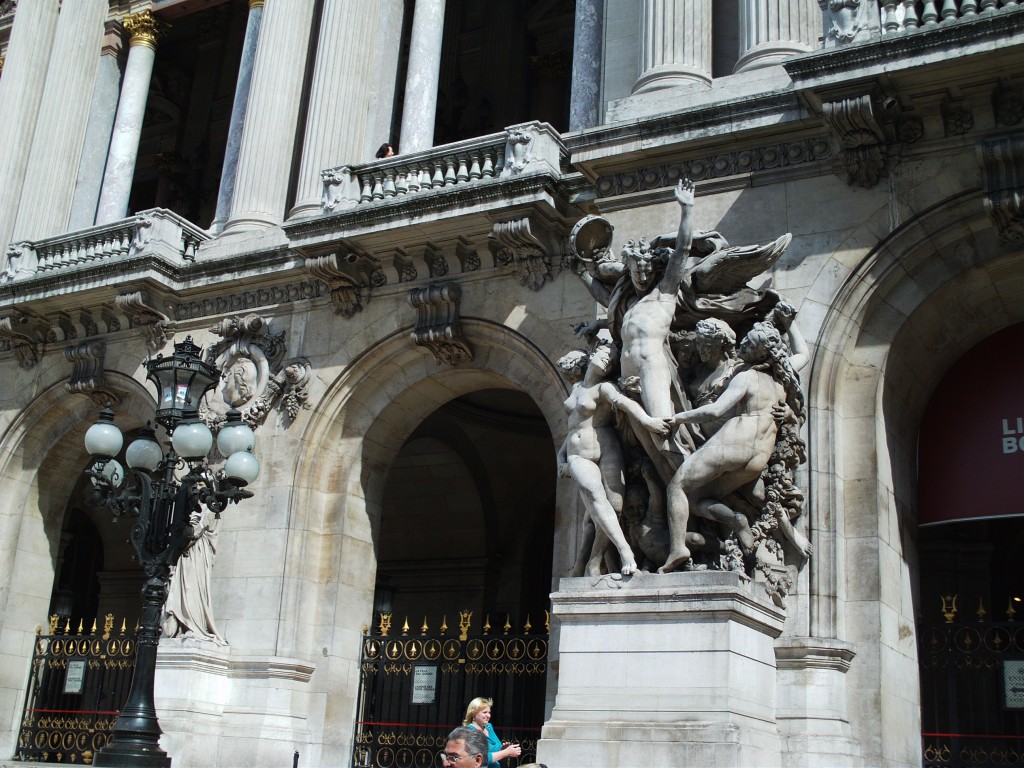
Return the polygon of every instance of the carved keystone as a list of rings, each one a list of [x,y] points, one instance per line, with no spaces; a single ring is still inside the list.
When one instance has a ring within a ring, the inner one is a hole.
[[[363,309],[364,291],[366,302],[370,300],[370,287],[384,284],[386,280],[381,269],[379,260],[371,256],[350,251],[345,251],[307,258],[304,264],[313,276],[325,282],[330,290],[335,313],[350,318]]]
[[[411,337],[416,344],[427,347],[434,355],[438,364],[446,363],[453,366],[473,360],[473,352],[463,337],[460,320],[459,309],[461,290],[457,284],[445,283],[410,290],[408,297],[410,305],[416,309],[418,314],[416,325]]]
[[[106,341],[94,339],[64,348],[64,356],[73,366],[71,376],[65,386],[66,391],[72,394],[84,394],[100,407],[115,405],[120,402],[121,396],[106,385],[104,378],[104,364]]]
[[[977,144],[978,159],[982,169],[985,208],[996,228],[1003,243],[1017,245],[1024,243],[1024,137],[1019,134],[983,140]]]

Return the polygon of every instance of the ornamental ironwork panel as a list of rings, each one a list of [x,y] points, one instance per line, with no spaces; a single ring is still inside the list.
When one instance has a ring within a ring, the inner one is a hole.
[[[407,619],[400,630],[392,632],[392,614],[379,613],[377,627],[362,638],[359,693],[352,768],[429,768],[440,765],[436,755],[444,749],[448,732],[461,724],[467,704],[477,696],[493,699],[494,729],[503,741],[517,742],[522,748],[522,756],[502,761],[506,768],[534,762],[543,719],[548,652],[548,613],[541,628],[532,627],[529,617],[516,633],[507,617],[502,627],[492,627],[488,618],[479,629],[472,630],[472,611],[462,611],[458,631],[449,630],[446,619],[432,632],[425,621],[419,630],[410,631]]]
[[[50,620],[50,634],[36,634],[29,682],[14,760],[91,764],[95,752],[106,745],[116,718],[128,695],[135,666],[136,640],[134,633],[127,635],[124,622],[119,633],[113,633],[113,614],[107,614],[102,633],[97,633],[95,621],[91,631],[86,635],[81,624],[75,634],[67,624],[61,632],[56,615]]]
[[[987,766],[1024,765],[1024,623],[1015,622],[1016,611],[1012,598],[1006,609],[1006,621],[991,621],[982,603],[974,613],[960,611],[957,594],[941,596],[941,619],[919,622],[918,631],[922,721],[922,763],[925,768],[953,768]]]

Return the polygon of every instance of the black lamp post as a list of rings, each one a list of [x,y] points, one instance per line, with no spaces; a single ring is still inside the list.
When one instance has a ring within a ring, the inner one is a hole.
[[[94,461],[85,474],[92,479],[96,502],[110,510],[116,520],[125,516],[133,519],[130,538],[147,578],[142,590],[142,605],[136,666],[128,698],[114,725],[110,742],[95,754],[93,766],[169,768],[172,759],[159,747],[160,730],[154,702],[154,679],[162,610],[168,594],[170,569],[195,538],[189,517],[203,504],[218,517],[228,504],[254,495],[244,487],[259,475],[259,461],[251,454],[255,440],[252,429],[242,421],[239,412],[232,409],[217,436],[218,451],[227,458],[222,469],[214,473],[207,460],[215,438],[198,416],[198,406],[204,394],[220,380],[220,370],[200,358],[201,349],[188,337],[175,345],[173,356],[147,359],[148,379],[154,383],[159,399],[154,419],[171,435],[166,455],[148,427],[128,447],[124,455],[130,471],[130,480],[116,459],[124,440],[108,407],[102,410],[98,421],[88,429],[84,442]]]

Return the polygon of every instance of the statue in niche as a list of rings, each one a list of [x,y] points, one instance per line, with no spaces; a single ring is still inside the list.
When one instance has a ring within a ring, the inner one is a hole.
[[[731,246],[720,233],[693,231],[694,184],[685,179],[673,191],[681,213],[677,233],[626,242],[618,259],[611,255],[611,227],[602,217],[588,216],[572,230],[570,264],[598,302],[607,308],[606,316],[576,326],[577,334],[603,351],[600,359],[620,357],[619,379],[612,379],[610,366],[585,374],[578,364],[586,353],[575,352],[576,372],[559,363],[575,386],[567,402],[571,436],[577,432],[584,391],[595,414],[603,397],[601,456],[614,457],[614,482],[592,480],[608,477],[603,470],[582,481],[570,470],[566,445],[559,454],[563,473],[576,479],[588,511],[577,569],[590,575],[618,571],[625,576],[635,570],[742,570],[765,585],[766,592],[781,606],[792,585],[788,559],[800,564],[809,556],[810,544],[794,525],[802,510],[803,495],[794,483],[794,472],[806,459],[800,433],[805,417],[799,370],[808,362],[807,346],[793,322],[796,311],[765,283],[757,289],[747,284],[777,263],[792,239],[788,233],[765,245]],[[628,553],[610,532],[621,531]]]
[[[181,640],[196,640],[210,642],[222,646],[228,645],[214,623],[211,601],[211,574],[216,554],[216,543],[220,520],[218,516],[197,505],[190,515],[190,523],[193,529],[192,542],[179,559],[170,580],[168,596],[165,604],[162,625],[164,636]]]

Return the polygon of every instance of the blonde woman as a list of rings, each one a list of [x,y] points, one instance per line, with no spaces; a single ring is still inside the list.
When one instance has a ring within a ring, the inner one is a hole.
[[[469,702],[462,725],[484,732],[487,737],[489,745],[487,760],[487,768],[500,768],[500,761],[506,757],[520,757],[522,750],[518,744],[507,742],[501,742],[490,723],[493,702],[490,698],[478,697]]]

